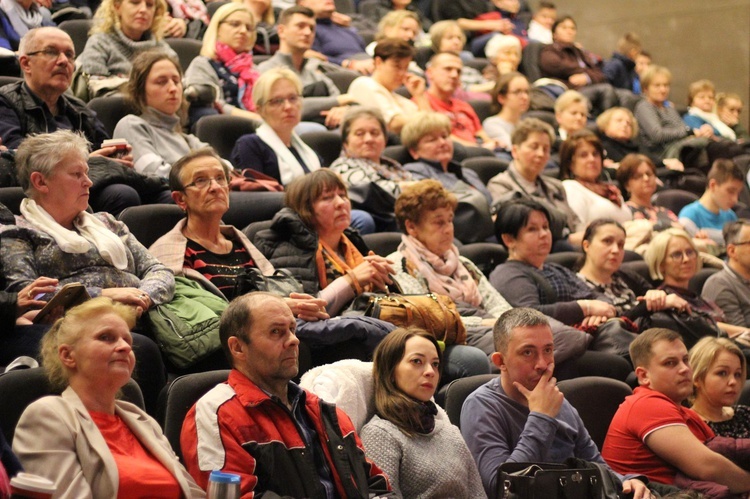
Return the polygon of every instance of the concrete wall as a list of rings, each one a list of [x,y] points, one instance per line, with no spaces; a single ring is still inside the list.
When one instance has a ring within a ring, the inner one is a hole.
[[[571,14],[578,24],[578,40],[586,48],[606,58],[610,57],[620,35],[632,30],[641,36],[645,50],[651,53],[655,63],[669,67],[673,74],[671,99],[680,107],[686,106],[687,88],[690,82],[704,78],[712,79],[719,91],[735,92],[743,97],[744,107],[742,121],[747,127],[750,105],[750,0],[556,0],[559,14]],[[532,8],[537,5],[537,0],[530,0]]]

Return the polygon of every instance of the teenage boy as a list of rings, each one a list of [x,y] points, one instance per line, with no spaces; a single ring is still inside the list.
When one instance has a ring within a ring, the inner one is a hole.
[[[679,221],[691,235],[706,235],[722,247],[724,243],[722,229],[726,223],[737,220],[737,216],[731,209],[737,204],[739,196],[745,185],[745,178],[741,169],[730,159],[718,159],[713,164],[708,174],[708,183],[705,191],[701,198],[683,207],[679,214]]]
[[[529,40],[535,41],[546,44],[553,44],[552,28],[557,18],[557,12],[556,5],[550,1],[541,1],[530,22],[527,33]]]

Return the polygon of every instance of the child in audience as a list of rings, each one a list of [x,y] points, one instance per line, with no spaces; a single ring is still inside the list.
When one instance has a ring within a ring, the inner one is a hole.
[[[721,137],[733,141],[737,138],[735,132],[726,124],[722,122],[719,116],[715,111],[715,85],[709,80],[704,79],[691,83],[688,88],[688,112],[683,118],[685,124],[694,129],[700,128],[702,125],[707,124],[711,126],[715,137]]]
[[[617,42],[617,51],[613,53],[612,58],[605,63],[603,67],[603,72],[612,86],[632,91],[634,91],[635,85],[635,81],[639,79],[636,70],[636,59],[641,52],[642,46],[640,38],[636,33],[628,32],[623,35]],[[640,83],[638,83],[638,88],[640,91]]]
[[[557,18],[557,12],[556,5],[551,2],[542,0],[540,3],[530,22],[528,29],[527,34],[529,40],[549,44],[553,43],[552,32],[552,28]]]
[[[740,192],[744,189],[745,179],[741,169],[730,159],[718,159],[713,164],[708,174],[708,183],[705,191],[699,200],[689,204],[682,209],[679,214],[679,221],[694,238],[701,231],[722,247],[724,243],[722,232],[724,223],[737,220],[737,216],[731,208],[737,203]]]
[[[732,93],[719,93],[716,97],[716,112],[722,122],[729,126],[735,133],[739,144],[750,140],[750,135],[743,125],[740,123],[739,118],[742,112],[743,106],[742,99],[738,94]]]
[[[641,49],[641,52],[636,56],[635,61],[635,71],[638,77],[634,84],[634,88],[633,92],[636,94],[641,94],[642,90],[640,81],[647,68],[652,64],[652,56],[647,52]]]

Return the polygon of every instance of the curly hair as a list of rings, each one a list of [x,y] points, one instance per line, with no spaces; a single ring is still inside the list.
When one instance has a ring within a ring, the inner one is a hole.
[[[394,210],[399,226],[404,233],[406,233],[406,221],[410,221],[415,224],[419,223],[423,215],[434,210],[447,207],[455,211],[458,202],[456,196],[445,188],[440,182],[434,179],[425,179],[405,187],[396,201]]]
[[[103,33],[104,34],[113,34],[116,28],[121,30],[121,22],[116,9],[126,0],[102,0],[94,16],[94,24],[89,34]],[[154,39],[158,41],[162,39],[164,34],[163,29],[166,22],[167,4],[165,0],[153,0],[155,6],[154,15],[150,31]]]

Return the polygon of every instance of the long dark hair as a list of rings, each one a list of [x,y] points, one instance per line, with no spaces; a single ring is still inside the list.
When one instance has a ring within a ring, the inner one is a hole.
[[[406,341],[414,337],[425,338],[435,346],[439,360],[442,366],[443,354],[434,336],[426,331],[415,327],[399,328],[388,334],[375,350],[373,358],[373,367],[374,389],[376,413],[382,418],[394,424],[404,433],[410,436],[414,435],[414,428],[418,427],[420,422],[420,402],[407,395],[395,383],[395,369],[404,357]]]

